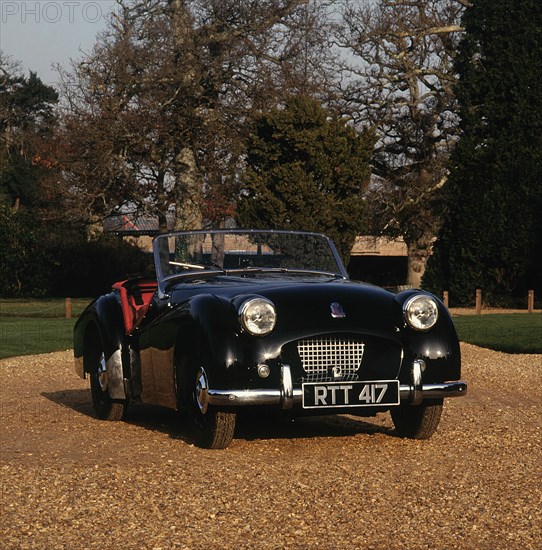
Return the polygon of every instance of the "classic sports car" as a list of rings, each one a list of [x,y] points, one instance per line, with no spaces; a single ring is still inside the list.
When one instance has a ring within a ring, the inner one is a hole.
[[[130,401],[139,401],[189,412],[197,444],[209,448],[227,448],[234,435],[237,414],[257,406],[271,408],[292,416],[346,413],[367,417],[389,410],[399,436],[420,439],[430,438],[439,424],[444,398],[465,395],[468,387],[460,379],[460,351],[455,327],[444,305],[429,293],[411,289],[396,294],[374,286],[350,280],[332,242],[324,235],[300,232],[245,230],[221,230],[171,233],[157,236],[153,242],[156,279],[131,279],[114,284],[112,292],[92,302],[78,320],[74,330],[75,371],[82,377],[89,375],[93,405],[99,419],[121,420]]]

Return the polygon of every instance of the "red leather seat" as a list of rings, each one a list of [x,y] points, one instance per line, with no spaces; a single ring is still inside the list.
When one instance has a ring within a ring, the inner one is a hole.
[[[113,285],[113,289],[119,291],[121,306],[126,334],[131,334],[144,317],[155,293],[157,288],[157,282],[152,279],[129,279],[127,280],[118,282]]]

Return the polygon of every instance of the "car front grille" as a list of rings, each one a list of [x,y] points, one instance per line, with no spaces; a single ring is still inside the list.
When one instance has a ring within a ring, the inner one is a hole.
[[[320,337],[297,341],[297,350],[303,369],[306,374],[305,381],[316,381],[333,379],[344,380],[352,380],[357,379],[357,374],[362,362],[365,344],[359,340],[336,337]]]

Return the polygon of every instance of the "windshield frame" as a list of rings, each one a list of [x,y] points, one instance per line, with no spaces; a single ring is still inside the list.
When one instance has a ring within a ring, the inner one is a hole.
[[[159,290],[163,295],[167,286],[174,280],[184,280],[188,281],[196,279],[200,280],[228,274],[240,275],[244,272],[251,275],[257,272],[266,273],[307,273],[307,275],[320,275],[346,279],[348,275],[335,246],[329,237],[321,233],[298,231],[261,229],[210,229],[208,230],[177,231],[160,234],[153,239],[153,254]],[[163,252],[160,248],[160,243],[165,241],[169,243],[169,239],[179,236],[198,235],[210,235],[208,234],[239,235],[250,235],[259,234],[305,236],[318,238],[326,241],[337,266],[337,272],[314,269],[289,268],[255,267],[227,269],[217,266],[197,264],[192,262],[186,263],[195,269],[185,273],[181,272],[169,275],[165,275],[162,268],[162,258]]]

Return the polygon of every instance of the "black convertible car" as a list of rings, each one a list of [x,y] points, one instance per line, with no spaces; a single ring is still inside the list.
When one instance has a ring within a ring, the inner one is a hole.
[[[444,398],[465,395],[468,387],[460,379],[460,351],[457,335],[448,311],[438,299],[424,291],[410,290],[396,293],[349,279],[332,242],[325,235],[287,231],[219,230],[169,233],[153,239],[156,279],[131,279],[114,284],[112,291],[92,302],[78,320],[74,330],[75,369],[82,378],[89,374],[93,404],[99,419],[121,420],[130,401],[155,404],[189,412],[197,444],[209,448],[227,448],[234,435],[237,413],[257,406],[271,408],[292,416],[348,413],[367,417],[389,410],[399,436],[422,439],[432,436],[439,423]]]

